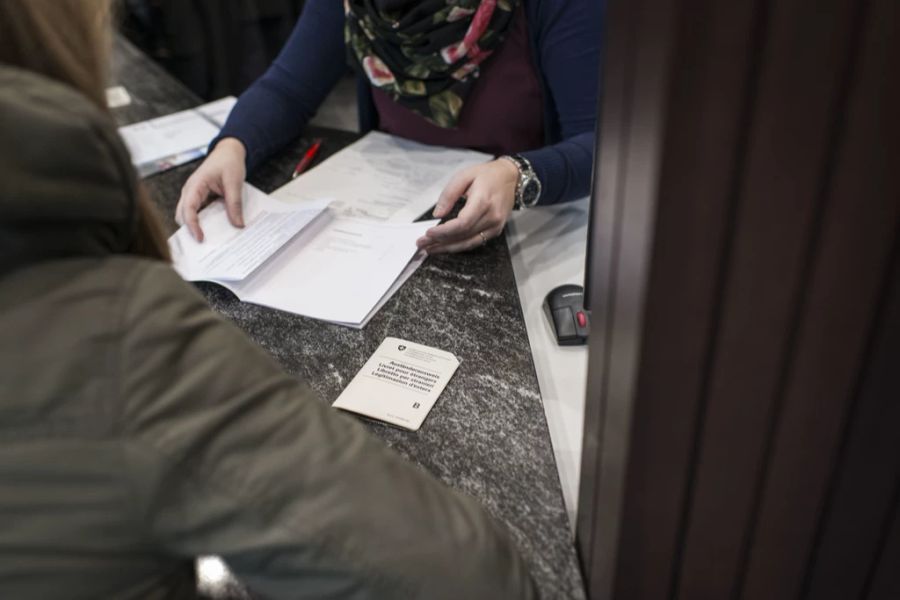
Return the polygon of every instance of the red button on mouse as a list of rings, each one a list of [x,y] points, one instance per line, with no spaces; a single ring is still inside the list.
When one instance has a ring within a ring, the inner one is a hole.
[[[586,314],[580,311],[576,313],[576,317],[578,324],[582,328],[586,326]]]

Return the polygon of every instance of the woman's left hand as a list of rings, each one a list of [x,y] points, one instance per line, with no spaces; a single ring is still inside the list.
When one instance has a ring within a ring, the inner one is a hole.
[[[509,160],[499,159],[462,170],[453,177],[442,193],[433,212],[434,218],[442,218],[450,212],[458,199],[465,195],[467,199],[457,218],[431,228],[417,242],[418,247],[425,250],[430,254],[460,252],[474,248],[501,234],[515,203],[515,193],[519,175],[517,167]]]

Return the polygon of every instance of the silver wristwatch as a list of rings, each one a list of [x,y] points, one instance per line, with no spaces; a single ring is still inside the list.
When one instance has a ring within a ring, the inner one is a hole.
[[[536,205],[540,197],[542,190],[542,186],[540,181],[528,160],[519,154],[514,155],[505,155],[500,158],[508,160],[515,164],[519,172],[519,177],[516,188],[514,208],[518,210],[525,208],[530,208]]]

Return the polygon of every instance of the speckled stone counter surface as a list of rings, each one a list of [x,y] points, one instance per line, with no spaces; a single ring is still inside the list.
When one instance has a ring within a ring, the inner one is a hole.
[[[479,250],[462,255],[429,258],[421,269],[411,278],[361,332],[244,303],[216,285],[199,286],[213,308],[237,323],[248,335],[277,358],[287,371],[311,384],[323,402],[332,402],[386,336],[395,336],[450,351],[462,361],[458,371],[418,433],[371,423],[368,428],[388,445],[455,488],[477,497],[496,518],[507,525],[527,560],[545,599],[584,598],[531,355],[506,245],[498,238]],[[196,106],[199,100],[127,44],[118,41],[112,80],[128,88],[134,103],[113,112],[121,125]],[[250,181],[268,193],[284,184],[311,137],[324,136],[323,158],[358,138],[354,133],[313,129],[252,176]],[[165,213],[168,228],[175,228],[172,216],[182,184],[198,164],[194,163],[145,180]],[[304,282],[297,282],[300,293]]]

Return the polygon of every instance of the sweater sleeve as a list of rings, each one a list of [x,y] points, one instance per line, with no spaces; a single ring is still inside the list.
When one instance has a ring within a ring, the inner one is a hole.
[[[237,328],[212,312],[200,297],[166,265],[151,266],[135,287],[126,317],[123,353],[123,426],[145,529],[161,556],[183,560],[212,553],[221,556],[242,582],[266,598],[301,598],[530,600],[537,597],[525,565],[506,533],[473,499],[453,491],[373,438],[359,423],[318,400],[309,389],[284,373],[270,356],[250,342]]]
[[[540,201],[542,205],[570,201],[587,195],[590,191],[597,106],[599,70],[603,28],[603,0],[544,0],[539,4],[537,23],[529,23],[529,27],[537,27],[537,66],[544,80],[545,88],[557,116],[561,142],[522,154],[531,162],[542,184],[543,189]]]
[[[308,0],[290,38],[277,58],[264,75],[251,86],[240,98],[221,133],[211,144],[210,150],[223,138],[234,137],[241,141],[247,149],[247,168],[250,173],[269,157],[298,136],[345,71],[346,67],[343,27],[345,19],[342,2],[335,0]]]

